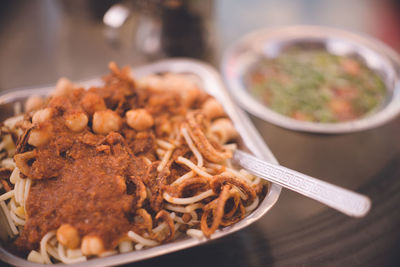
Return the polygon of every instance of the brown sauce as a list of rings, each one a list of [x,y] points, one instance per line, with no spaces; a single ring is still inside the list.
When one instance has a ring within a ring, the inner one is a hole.
[[[95,236],[100,238],[106,251],[113,250],[131,229],[142,234],[146,226],[134,221],[136,215],[144,210],[154,219],[150,228],[163,220],[174,228],[172,219],[163,215],[163,192],[169,191],[173,196],[189,196],[208,186],[199,178],[181,188],[175,189],[169,185],[179,177],[188,172],[189,168],[174,162],[181,155],[195,162],[196,158],[187,145],[181,145],[175,148],[165,168],[157,171],[160,159],[156,152],[156,139],[168,137],[173,131],[170,124],[180,125],[189,109],[193,110],[200,109],[210,96],[197,89],[190,94],[178,90],[164,91],[139,88],[125,70],[115,70],[104,78],[105,86],[96,88],[71,90],[67,94],[51,97],[45,106],[54,110],[51,118],[28,129],[18,144],[17,155],[24,153],[34,154],[33,160],[28,161],[24,171],[17,165],[23,174],[33,181],[26,204],[26,223],[20,235],[14,242],[20,253],[39,248],[40,241],[46,233],[57,229],[65,223],[77,229],[80,237]],[[107,110],[118,115],[121,120],[119,130],[103,134],[95,134],[93,120],[95,112]],[[154,119],[154,125],[146,130],[138,131],[128,125],[126,112],[131,109],[145,109]],[[36,147],[28,144],[29,132],[42,127],[51,129],[51,136],[47,142]],[[75,133],[66,126],[66,116],[82,112],[87,116],[88,122],[84,129]],[[154,238],[161,242],[170,240],[174,234],[171,230],[171,236],[161,239]],[[242,218],[245,212],[241,212],[237,217]],[[215,148],[221,149],[216,143]]]
[[[61,224],[67,223],[77,228],[81,236],[92,234],[102,237],[107,249],[114,247],[123,233],[127,232],[130,224],[129,217],[133,204],[133,196],[126,194],[125,178],[138,173],[145,173],[146,166],[140,159],[135,157],[120,135],[116,133],[111,133],[106,138],[93,135],[87,131],[78,135],[68,132],[64,127],[60,126],[62,122],[55,120],[52,125],[58,125],[54,134],[63,138],[55,138],[48,146],[38,149],[38,157],[32,166],[36,173],[40,173],[48,179],[35,179],[32,185],[26,207],[28,219],[23,232],[16,243],[22,249],[33,249],[44,235],[51,230],[57,229]],[[85,143],[85,139],[97,139],[97,145]],[[123,177],[123,184],[121,187],[119,177]],[[117,139],[112,141],[117,143],[109,143],[110,139]],[[110,148],[103,150],[97,151],[104,147]]]
[[[138,103],[137,93],[131,83],[118,80],[119,87],[112,83],[113,76],[107,78],[111,84],[102,88],[93,88],[88,91],[79,89],[66,96],[52,98],[47,105],[57,111],[48,123],[52,126],[53,136],[47,145],[36,148],[36,157],[31,166],[29,177],[33,180],[26,206],[27,221],[21,234],[14,243],[20,251],[28,251],[32,249],[37,249],[41,238],[48,232],[56,229],[63,224],[69,224],[77,229],[81,237],[88,235],[95,235],[102,239],[106,250],[113,249],[132,227],[132,220],[135,210],[135,185],[130,183],[131,175],[135,179],[144,180],[149,168],[140,156],[145,155],[151,159],[155,159],[155,136],[152,130],[144,132],[137,132],[124,126],[126,130],[121,131],[122,135],[113,132],[105,136],[93,133],[90,129],[90,122],[84,131],[77,133],[70,131],[64,124],[63,115],[76,111],[84,111],[90,116],[97,110],[112,108],[122,113],[126,102],[130,102],[137,106],[145,106],[147,97],[141,95],[142,103]],[[156,108],[150,102],[148,107],[156,112],[168,112],[173,105],[167,102],[153,101]],[[25,145],[24,151],[32,149],[29,145]],[[155,183],[151,182],[155,187],[159,188]]]

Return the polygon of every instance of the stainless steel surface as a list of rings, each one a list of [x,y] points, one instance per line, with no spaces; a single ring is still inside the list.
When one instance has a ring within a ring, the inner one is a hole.
[[[277,161],[267,146],[258,133],[245,113],[235,105],[230,96],[224,87],[218,74],[213,68],[206,64],[195,60],[179,59],[168,59],[133,69],[134,76],[139,77],[150,74],[165,72],[172,72],[192,74],[198,77],[202,87],[222,103],[227,113],[232,120],[239,132],[247,148],[259,158],[277,164]],[[137,261],[173,252],[179,250],[206,243],[210,240],[214,240],[237,231],[251,224],[261,218],[264,214],[268,212],[277,201],[281,191],[281,186],[275,184],[271,184],[270,190],[257,209],[244,219],[236,224],[217,231],[210,239],[198,239],[187,237],[165,244],[159,246],[138,251],[101,258],[92,259],[83,263],[79,263],[79,266],[93,266],[114,265]],[[48,87],[26,89],[11,91],[0,96],[0,104],[1,116],[12,116],[12,105],[9,105],[18,101],[23,102],[28,96],[36,94],[43,95],[47,95],[55,86],[46,86]],[[4,249],[5,244],[2,244],[0,251],[0,259],[13,265],[22,266],[44,266],[46,265],[32,263],[14,255]],[[80,82],[83,85],[96,84],[100,83],[100,79],[96,78]],[[9,109],[7,114],[5,109],[8,105]],[[5,228],[2,224],[1,231]]]
[[[317,26],[290,26],[256,31],[247,35],[231,46],[224,55],[222,65],[222,72],[228,87],[240,105],[255,116],[282,127],[294,130],[324,133],[338,133],[353,132],[368,129],[382,125],[395,117],[400,111],[400,58],[392,49],[380,42],[373,39],[337,29]],[[263,57],[276,57],[283,49],[300,44],[304,46],[318,46],[333,54],[357,56],[371,69],[381,76],[387,88],[387,98],[383,106],[371,115],[353,121],[336,123],[320,123],[299,121],[280,114],[268,108],[250,95],[244,85],[243,78],[249,66]]]
[[[371,206],[371,202],[369,198],[363,195],[357,193],[312,177],[282,166],[266,162],[255,157],[241,150],[236,150],[233,157],[234,161],[253,174],[257,176],[282,186],[296,192],[318,201],[339,211],[347,215],[355,217],[364,217],[369,211]]]

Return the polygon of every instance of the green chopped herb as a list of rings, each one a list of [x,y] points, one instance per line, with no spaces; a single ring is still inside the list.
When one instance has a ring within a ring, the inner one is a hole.
[[[250,93],[261,102],[277,112],[296,119],[318,122],[330,123],[353,120],[371,113],[383,103],[386,93],[386,89],[383,81],[377,74],[368,68],[358,59],[336,55],[320,50],[302,50],[294,49],[285,52],[275,58],[269,59],[265,58],[255,63],[245,75],[245,83]]]

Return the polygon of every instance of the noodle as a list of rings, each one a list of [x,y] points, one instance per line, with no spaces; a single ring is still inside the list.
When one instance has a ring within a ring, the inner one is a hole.
[[[17,235],[19,232],[14,223],[11,217],[9,209],[8,210],[7,206],[4,201],[0,201],[0,205],[3,211],[6,216],[8,222],[12,232],[15,235]]]
[[[203,158],[201,154],[197,149],[193,143],[193,142],[188,133],[185,127],[182,127],[181,132],[186,142],[193,153],[197,159],[197,165],[200,169],[203,165]]]
[[[204,192],[192,197],[184,198],[178,198],[170,196],[166,191],[163,196],[165,200],[171,203],[176,204],[183,205],[192,204],[199,201],[203,200],[203,199],[211,196],[215,194],[213,192],[212,190],[208,190]]]
[[[14,196],[14,190],[12,190],[10,191],[5,193],[1,195],[0,196],[0,201],[3,201],[8,199]]]
[[[7,159],[2,160],[1,163],[2,167],[10,169],[13,169],[15,166],[15,164],[12,159],[7,158]]]
[[[192,171],[189,172],[176,179],[172,184],[173,185],[179,184],[185,180],[193,177],[194,176],[194,172]]]
[[[166,223],[163,223],[159,225],[153,229],[152,230],[153,233],[158,233],[166,229],[167,225]]]
[[[184,164],[190,168],[195,172],[201,176],[203,177],[210,178],[213,176],[204,171],[199,167],[194,164],[194,163],[187,159],[181,156],[179,158],[178,156],[177,162],[180,163]]]
[[[9,207],[11,212],[15,213],[17,208],[16,206],[15,199],[13,198],[11,198],[8,204]]]
[[[24,117],[23,113],[22,115],[14,116],[5,120],[3,123],[8,129],[14,129],[17,123],[23,121]],[[16,113],[15,115],[17,115]]]
[[[253,182],[247,177],[241,173],[233,169],[228,167],[229,168],[225,168],[226,171],[243,180],[249,183]]]
[[[204,235],[202,231],[201,230],[193,229],[188,229],[186,232],[186,234],[192,237],[199,239],[204,238]]]
[[[64,263],[70,264],[75,263],[86,261],[87,258],[83,256],[77,257],[71,258],[73,257],[68,257],[65,255],[65,251],[63,246],[59,243],[57,247],[58,255],[59,256],[61,261]]]
[[[157,149],[156,152],[158,156],[159,157],[163,157],[165,155],[166,151],[162,149]]]
[[[124,241],[119,244],[119,250],[122,254],[123,253],[129,252],[134,250],[133,245],[131,241]]]
[[[177,222],[181,224],[183,224],[192,225],[197,224],[201,222],[196,219],[193,219],[193,218],[190,220],[186,222],[181,218],[182,217],[177,216],[173,219]],[[196,215],[195,215],[196,217],[198,216]],[[192,213],[195,214],[197,213]]]
[[[139,243],[135,245],[135,250],[142,250],[144,246],[143,244]]]
[[[56,247],[56,242],[54,242],[55,244],[53,245],[51,244],[54,239],[54,238],[50,240],[46,247],[46,249],[49,255],[55,259],[59,261],[62,261],[61,257],[60,257],[58,249]]]
[[[205,205],[201,203],[195,203],[197,204],[192,204],[185,207],[186,212],[191,212],[197,209],[200,209]]]
[[[55,231],[50,231],[44,236],[40,242],[40,253],[42,257],[42,258],[46,264],[50,264],[52,263],[49,257],[47,250],[47,242],[52,238],[55,236]]]
[[[117,254],[119,252],[115,250],[112,251],[108,251],[104,252],[98,256],[102,257],[105,257]]]
[[[232,125],[224,113],[213,116],[204,104],[209,100],[216,101],[186,80],[170,74],[148,77],[147,82],[132,80],[128,68],[120,69],[114,64],[110,64],[111,74],[104,78],[105,87],[94,87],[86,91],[65,80],[57,84],[56,93],[46,100],[46,106],[39,110],[7,119],[2,126],[0,146],[1,159],[0,164],[8,177],[1,184],[0,204],[15,239],[14,243],[21,252],[26,252],[29,261],[50,264],[55,261],[70,264],[82,262],[92,257],[103,257],[156,246],[179,238],[184,235],[199,239],[209,237],[215,232],[240,220],[256,208],[265,195],[266,184],[256,177],[232,164],[231,157],[238,144],[232,139],[238,136],[233,127],[229,129],[214,124],[219,118]],[[218,136],[212,131],[218,127]],[[14,144],[14,135],[20,140]]]
[[[153,240],[148,239],[144,238],[141,236],[132,231],[129,231],[128,233],[128,237],[132,239],[134,241],[144,246],[155,246],[159,244],[159,243]]]
[[[16,183],[15,190],[15,199],[17,203],[23,205],[24,203],[24,194],[26,179],[18,179]]]
[[[31,184],[31,179],[26,179],[24,190],[23,199],[22,197],[23,203],[26,203],[26,201],[28,197]]]
[[[25,220],[19,218],[14,214],[16,213],[10,212],[10,216],[16,225],[25,225]]]
[[[79,249],[67,249],[67,257],[70,258],[76,258],[84,256],[82,255],[82,251]]]
[[[187,212],[185,208],[185,207],[170,205],[172,204],[166,204],[165,207],[166,209],[177,212],[183,213]]]
[[[26,219],[26,216],[24,207],[20,206],[15,209],[15,214],[19,216],[21,218]],[[15,201],[14,202],[15,204]]]
[[[256,197],[252,204],[246,207],[245,208],[246,213],[248,213],[255,209],[258,205],[259,203],[259,199],[260,198]]]
[[[20,172],[18,168],[16,167],[15,167],[10,177],[10,179],[9,179],[12,184],[16,184],[17,179],[20,179]]]
[[[157,145],[158,145],[162,148],[166,150],[172,150],[174,147],[174,145],[170,143],[160,139],[159,139],[157,140],[156,141]]]
[[[44,264],[45,263],[40,253],[34,250],[32,250],[29,254],[27,258],[27,260],[33,262],[41,264]]]
[[[157,171],[160,172],[164,169],[172,154],[173,150],[171,149],[169,150],[164,154],[162,159],[158,167],[157,166]]]

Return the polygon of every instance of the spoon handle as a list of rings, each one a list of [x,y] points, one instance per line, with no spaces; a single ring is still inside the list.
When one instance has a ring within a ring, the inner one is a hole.
[[[357,217],[362,217],[366,215],[370,209],[371,203],[370,199],[363,195],[326,182],[301,173],[279,165],[268,163],[240,150],[236,150],[233,157],[234,161],[254,175],[280,185],[291,190],[318,201],[339,211],[350,216]]]

